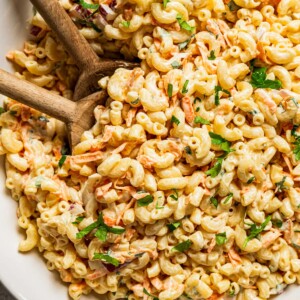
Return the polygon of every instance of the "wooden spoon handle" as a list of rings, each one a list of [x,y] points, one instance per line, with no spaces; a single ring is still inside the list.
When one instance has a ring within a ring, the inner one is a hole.
[[[66,123],[73,122],[76,111],[76,103],[63,97],[56,95],[46,90],[28,82],[17,78],[16,76],[10,74],[4,70],[0,69],[0,93],[1,93],[24,104],[40,111],[48,115],[58,119]]]
[[[90,69],[100,61],[97,55],[90,46],[84,37],[80,33],[75,25],[69,16],[57,0],[30,0],[33,5],[45,20],[49,27],[53,30],[60,40],[68,52],[72,57],[81,71]]]

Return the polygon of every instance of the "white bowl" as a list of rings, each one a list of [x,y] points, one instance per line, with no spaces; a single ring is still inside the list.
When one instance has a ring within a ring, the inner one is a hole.
[[[0,280],[18,300],[64,300],[68,299],[67,285],[62,282],[56,272],[49,272],[44,261],[37,251],[26,254],[22,254],[18,252],[18,243],[24,236],[22,232],[18,229],[16,213],[17,206],[15,201],[11,198],[9,193],[5,188],[5,182],[4,161],[1,157],[0,186],[0,236],[1,240],[0,253]],[[31,12],[31,8],[28,0],[0,0],[0,67],[4,69],[12,71],[11,65],[6,61],[5,56],[8,51],[14,49],[21,49],[23,43],[26,38],[28,25],[27,20],[30,16]],[[300,287],[292,286],[287,289],[284,293],[276,298],[276,300],[298,300],[300,293]],[[93,295],[89,297],[82,297],[82,299],[104,299],[99,295],[97,296]]]

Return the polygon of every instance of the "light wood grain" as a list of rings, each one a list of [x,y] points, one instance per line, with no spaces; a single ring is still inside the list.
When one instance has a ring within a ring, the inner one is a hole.
[[[72,148],[79,143],[82,133],[90,128],[94,123],[93,109],[99,104],[103,104],[107,98],[107,94],[103,91],[99,91],[82,99],[77,102],[74,102],[37,86],[29,82],[19,79],[5,71],[0,69],[0,93],[20,102],[37,110],[62,121],[66,123],[68,130],[68,135],[70,147]]]
[[[130,68],[139,67],[138,63],[123,61],[125,60],[100,60],[83,36],[81,35],[76,26],[63,8],[57,0],[30,0],[37,10],[45,20],[50,28],[54,31],[65,48],[75,61],[81,72],[81,74],[76,85],[73,100],[77,101],[99,89],[98,81],[101,77],[112,75],[117,68]]]

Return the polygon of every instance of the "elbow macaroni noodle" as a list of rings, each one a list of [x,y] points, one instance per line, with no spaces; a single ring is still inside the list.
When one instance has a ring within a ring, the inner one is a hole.
[[[267,299],[282,292],[289,284],[300,283],[300,134],[297,130],[300,124],[300,2],[296,0],[171,0],[163,1],[143,0],[81,1],[59,0],[98,55],[115,58],[121,54],[127,59],[140,58],[142,67],[132,70],[118,69],[112,76],[99,79],[99,86],[109,92],[107,102],[94,110],[96,124],[83,135],[73,154],[67,152],[65,125],[11,99],[6,99],[0,117],[0,153],[6,156],[6,186],[19,205],[17,213],[19,226],[25,230],[26,237],[19,245],[19,251],[25,252],[37,247],[46,260],[48,269],[58,271],[63,281],[69,283],[69,296],[75,300],[92,291],[107,295],[109,299],[210,300],[234,297],[238,300]],[[23,51],[11,51],[6,57],[19,66],[17,76],[71,99],[78,74],[77,67],[37,12],[31,22],[32,40],[25,42]],[[77,234],[94,225],[101,212],[107,236],[101,238],[97,226],[83,237]],[[117,261],[110,261],[93,257],[99,253]],[[280,87],[269,87],[280,80]],[[93,4],[88,10],[82,3]]]

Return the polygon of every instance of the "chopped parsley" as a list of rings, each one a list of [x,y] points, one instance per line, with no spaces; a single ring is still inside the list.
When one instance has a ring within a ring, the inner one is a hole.
[[[255,224],[251,224],[250,229],[250,233],[247,237],[244,242],[243,247],[244,248],[246,247],[249,241],[255,238],[263,231],[270,221],[271,220],[271,216],[268,216],[264,222],[260,225],[258,226]]]
[[[275,219],[271,221],[273,222],[272,223],[275,227],[280,228],[282,227],[283,223],[283,221],[279,219]]]
[[[170,196],[173,200],[178,201],[178,191],[175,189],[173,190],[174,192],[175,193],[170,195]]]
[[[58,164],[59,167],[61,168],[66,160],[67,156],[68,155],[62,155],[62,156],[59,161]]]
[[[190,32],[194,30],[194,27],[190,26],[187,22],[183,20],[181,15],[179,13],[176,18],[181,28],[187,31],[191,31]]]
[[[183,86],[182,90],[182,94],[184,94],[188,92],[187,85],[188,87],[189,80],[186,80]]]
[[[14,110],[10,111],[9,110],[9,114],[15,116],[17,113],[17,111],[12,111]]]
[[[181,66],[179,62],[177,61],[173,61],[171,64],[172,68],[175,69],[180,67]]]
[[[182,224],[179,222],[175,222],[173,223],[167,224],[167,226],[171,232],[172,232],[180,226]]]
[[[2,107],[0,107],[0,115],[4,113],[5,111],[6,110]]]
[[[148,206],[149,204],[153,202],[153,197],[152,195],[148,195],[142,198],[137,200],[137,206],[140,207]]]
[[[275,183],[276,187],[276,191],[281,192],[285,189],[287,189],[287,188],[284,184],[285,181],[287,176],[283,176],[283,179],[280,181]]]
[[[159,300],[159,298],[155,296],[150,294],[144,287],[143,289],[143,293],[147,295],[148,296],[152,297],[153,299],[154,300]]]
[[[214,205],[216,209],[218,206],[218,201],[215,197],[211,197],[210,199],[210,203]]]
[[[271,80],[267,79],[267,75],[266,72],[267,68],[265,67],[261,67],[263,68],[253,68],[253,70],[250,83],[254,88],[265,88],[276,89],[280,89],[282,85],[280,81],[278,80]]]
[[[130,21],[123,21],[122,23],[123,27],[128,28],[130,27]]]
[[[191,240],[187,239],[187,240],[181,243],[180,243],[172,248],[171,251],[176,251],[183,252],[189,249],[192,243]]]
[[[172,114],[171,123],[176,123],[174,124],[179,125],[180,123],[179,119],[178,119],[173,115]]]
[[[191,38],[187,39],[187,40],[183,42],[178,44],[179,50],[182,50],[186,48],[190,42],[191,40]]]
[[[230,148],[231,144],[230,142],[223,138],[219,135],[212,132],[209,132],[209,136],[210,134],[212,144],[215,145],[219,146],[221,150],[225,151],[227,153],[233,152],[234,150]]]
[[[71,223],[73,224],[78,225],[84,218],[82,215],[81,217],[77,217],[75,221]]]
[[[227,232],[222,232],[224,233],[220,233],[216,234],[216,241],[217,245],[220,245],[218,246],[225,244],[227,240],[226,233]]]
[[[190,147],[188,146],[187,145],[184,149],[186,153],[191,155],[192,153],[192,151]]]
[[[208,60],[215,60],[216,59],[215,52],[216,51],[212,50],[211,49],[210,54],[208,57]]]
[[[199,116],[196,116],[194,120],[195,125],[196,124],[200,124],[207,125],[211,124],[210,121],[203,118]]]
[[[220,102],[219,92],[223,92],[229,95],[231,95],[229,91],[225,89],[224,89],[220,86],[215,86],[214,91],[215,91],[215,95],[214,100],[216,106],[217,106],[221,103]]]
[[[249,178],[247,182],[247,184],[251,184],[255,179],[255,176],[253,176]]]
[[[205,172],[206,175],[210,175],[213,179],[214,178],[220,173],[222,165],[223,159],[224,158],[218,158],[216,162],[212,168]]]
[[[95,253],[93,257],[93,259],[96,259],[104,261],[117,267],[119,266],[120,262],[115,258],[114,258],[108,254],[99,253]]]
[[[196,110],[196,112],[199,112],[200,111],[200,107],[197,107]]]
[[[196,97],[193,102],[195,105],[197,101],[200,102],[201,102],[201,99],[198,97]]]
[[[292,143],[296,146],[295,147],[293,150],[293,152],[295,156],[296,161],[299,161],[300,159],[300,135],[298,135],[296,131],[299,126],[300,125],[294,125],[292,130],[291,131],[291,135],[294,136],[295,140],[296,141]]]
[[[173,85],[169,83],[168,85],[167,92],[169,97],[171,98],[173,93]]]
[[[95,236],[102,241],[106,241],[107,233],[110,232],[114,234],[121,234],[125,232],[125,229],[121,227],[111,227],[105,224],[103,219],[103,215],[101,211],[98,217],[97,221],[91,224],[76,234],[76,238],[79,239],[83,238],[85,236],[94,230],[97,229]]]
[[[233,193],[230,193],[226,198],[224,202],[223,203],[223,204],[227,204],[233,196]]]
[[[99,6],[101,5],[97,4],[92,4],[88,3],[83,0],[78,0],[80,1],[73,1],[79,3],[83,8],[88,9],[97,9],[95,10],[99,9]]]
[[[166,8],[167,4],[170,0],[163,0],[163,7]]]
[[[158,206],[158,202],[156,202],[155,210],[156,209],[163,209],[165,207],[161,206]]]

